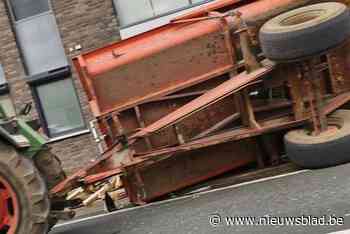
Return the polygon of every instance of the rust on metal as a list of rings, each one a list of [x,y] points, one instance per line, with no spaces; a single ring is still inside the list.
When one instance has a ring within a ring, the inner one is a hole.
[[[55,187],[49,192],[56,193],[78,186],[98,183],[116,175],[121,176],[126,193],[131,202],[142,205],[161,196],[228,171],[252,164],[261,166],[278,164],[283,150],[283,134],[290,129],[312,123],[317,133],[326,127],[326,116],[350,101],[350,63],[350,41],[305,63],[277,64],[267,61],[262,54],[254,54],[252,39],[247,26],[248,22],[256,22],[254,32],[258,31],[261,23],[282,12],[313,1],[275,0],[246,1],[220,0],[186,15],[176,18],[169,24],[138,36],[83,54],[73,60],[94,115],[97,119],[100,132],[105,135],[107,150],[102,156]]]
[[[233,69],[236,64],[232,64],[230,53],[227,49],[226,39],[221,36],[222,30],[222,18],[207,20],[183,24],[169,24],[163,27],[130,39],[122,41],[80,56],[74,60],[74,64],[80,75],[79,76],[87,92],[91,103],[94,115],[98,116],[115,111],[121,111],[145,102],[150,99],[160,97],[200,83],[226,73]],[[254,19],[257,15],[265,15],[278,14],[277,9],[289,8],[291,3],[296,4],[291,0],[268,1],[264,0],[235,8],[235,2],[230,2],[232,8],[240,12],[244,20]],[[231,28],[236,28],[236,18],[228,15],[225,19]],[[218,4],[211,8],[213,12],[229,2],[222,5]],[[123,82],[123,87],[114,85],[116,81]],[[116,50],[122,55],[116,58],[113,54]],[[191,66],[190,70],[181,68]],[[153,82],[144,82],[150,78]]]
[[[284,70],[285,73],[288,78],[288,87],[290,91],[290,94],[293,100],[293,112],[296,120],[302,119],[304,117],[305,113],[305,104],[303,99],[302,90],[303,84],[302,79],[303,77],[298,66],[292,67],[290,67],[286,66]],[[283,75],[282,73],[281,76]]]
[[[141,114],[141,112],[139,106],[135,106],[134,108],[136,115],[140,128],[145,128],[146,126],[145,122]],[[151,141],[149,137],[145,137],[145,139],[148,149],[152,149],[152,145]]]
[[[261,78],[269,72],[274,68],[274,63],[270,63],[266,62],[267,65],[257,70],[250,73],[245,72],[238,75],[225,82],[221,85],[213,89],[191,102],[183,106],[162,119],[151,125],[146,128],[142,129],[137,133],[130,138],[137,138],[142,137],[165,128],[185,118],[189,115],[199,111],[209,105],[219,101],[228,96],[243,89],[245,87],[249,86],[249,83],[256,81]]]
[[[305,74],[304,76],[305,80],[305,84],[307,88],[308,94],[308,102],[310,107],[312,119],[313,127],[313,134],[318,135],[322,132],[326,131],[328,127],[327,126],[327,120],[326,115],[322,112],[323,106],[323,99],[321,91],[320,80],[320,76],[316,73],[315,67],[317,63],[316,59],[311,59],[303,63]]]
[[[172,21],[176,21],[190,19],[202,17],[208,14],[208,12],[218,11],[222,9],[223,8],[228,7],[232,8],[233,7],[237,4],[238,4],[243,1],[241,0],[223,0],[219,1],[214,1],[214,2],[207,5],[199,8],[199,9],[192,11],[191,12],[177,17],[172,20]]]

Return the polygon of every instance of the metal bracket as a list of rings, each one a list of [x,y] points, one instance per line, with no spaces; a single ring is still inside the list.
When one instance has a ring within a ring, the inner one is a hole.
[[[309,102],[312,119],[313,127],[313,134],[318,135],[322,132],[327,130],[328,126],[327,123],[327,119],[326,115],[322,112],[323,106],[323,101],[321,92],[320,87],[319,79],[317,79],[317,72],[315,68],[316,64],[315,58],[307,61],[303,63],[303,65],[306,81],[305,79],[305,84],[307,88],[308,92]]]
[[[101,154],[105,151],[103,145],[103,141],[106,136],[107,135],[103,135],[99,134],[96,126],[97,121],[96,119],[91,121],[90,120],[89,126],[90,124],[90,129],[94,139],[98,146],[99,152]]]
[[[239,36],[240,40],[240,44],[247,73],[249,73],[262,67],[262,65],[258,62],[257,55],[253,53],[251,46],[252,45],[252,41],[249,33],[247,23],[242,19],[241,14],[237,15],[238,22],[237,23],[238,29],[236,32]]]
[[[27,148],[31,146],[29,140],[22,135],[18,134],[10,134],[6,129],[1,126],[0,127],[0,136],[2,136],[4,138],[17,148]]]
[[[239,16],[242,14],[238,11],[228,11],[230,12],[222,13],[214,12],[210,12],[209,11],[208,16],[194,18],[186,19],[175,19],[170,21],[170,23],[175,24],[188,23],[192,22],[196,22],[205,20],[220,19],[224,17],[230,16],[232,17]]]

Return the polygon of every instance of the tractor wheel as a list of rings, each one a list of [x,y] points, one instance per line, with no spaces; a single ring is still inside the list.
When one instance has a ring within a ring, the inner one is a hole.
[[[293,10],[280,15],[270,20],[263,25],[260,31],[260,41],[261,47],[266,57],[274,61],[285,62],[304,59],[323,52],[335,47],[350,37],[350,12],[346,5],[334,2],[329,2],[311,5]]]
[[[61,162],[57,156],[50,151],[50,149],[44,149],[37,154],[34,159],[34,162],[39,171],[42,175],[43,176],[48,188],[48,190],[50,190],[57,185],[57,184],[66,179],[66,175],[62,167],[62,166]]]
[[[317,136],[313,136],[309,131],[305,129],[295,130],[291,131],[284,136],[285,144],[287,156],[296,164],[305,168],[315,169],[328,167],[350,162],[350,110],[338,110],[332,115],[330,117],[328,121],[329,126],[329,130]]]
[[[46,186],[44,181],[31,160],[21,155],[14,149],[10,146],[0,142],[0,234],[46,234],[48,230],[48,218],[50,211],[50,203]]]
[[[51,152],[49,148],[40,151],[34,158],[34,162],[37,168],[44,179],[46,184],[49,191],[59,183],[66,179],[66,175],[62,167],[61,162],[57,156]],[[64,208],[61,201],[65,199],[66,194],[61,194],[57,196],[50,198],[51,206],[51,211],[60,211],[64,210]],[[49,226],[50,230],[58,221],[58,219],[50,215],[48,220]]]

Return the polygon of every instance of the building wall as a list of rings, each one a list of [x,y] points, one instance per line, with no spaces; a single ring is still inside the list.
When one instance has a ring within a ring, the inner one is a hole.
[[[56,18],[61,37],[63,42],[66,54],[70,61],[70,58],[77,55],[82,52],[94,49],[119,40],[119,34],[117,17],[112,5],[112,1],[106,0],[52,0],[52,5]],[[6,77],[10,87],[10,96],[14,104],[17,111],[26,103],[30,102],[34,102],[31,90],[25,80],[26,75],[13,31],[11,25],[10,17],[4,0],[0,0],[0,62],[4,68]],[[69,172],[84,165],[98,154],[97,147],[89,132],[78,136],[63,139],[50,143],[53,150],[61,159],[65,169]],[[74,70],[72,75],[85,119],[87,124],[91,120],[92,116],[90,112],[86,97],[78,80],[76,72]],[[38,118],[38,113],[35,107],[31,114],[33,118]],[[80,51],[70,49],[78,45],[82,46]]]

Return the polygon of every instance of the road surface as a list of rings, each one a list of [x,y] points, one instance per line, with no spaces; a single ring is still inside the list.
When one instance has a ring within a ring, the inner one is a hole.
[[[313,233],[317,234],[337,232],[342,234],[350,231],[339,232],[350,228],[350,164],[316,171],[305,171],[295,174],[266,180],[254,183],[233,186],[226,188],[165,202],[157,203],[143,207],[135,208],[72,222],[57,226],[50,234],[140,234],[148,233],[152,234],[165,233],[202,233],[264,233],[268,234],[275,233]]]

